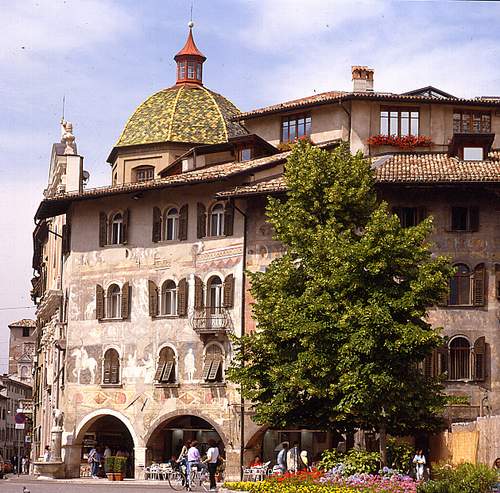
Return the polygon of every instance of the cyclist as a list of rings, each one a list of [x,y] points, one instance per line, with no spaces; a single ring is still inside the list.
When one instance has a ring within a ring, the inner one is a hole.
[[[195,440],[191,442],[191,445],[187,453],[187,469],[186,473],[187,485],[188,489],[190,487],[191,475],[191,471],[193,467],[202,468],[201,455],[197,447],[199,443]]]

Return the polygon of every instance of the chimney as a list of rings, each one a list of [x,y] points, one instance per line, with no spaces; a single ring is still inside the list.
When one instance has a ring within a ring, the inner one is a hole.
[[[373,79],[374,74],[374,70],[369,68],[365,66],[352,66],[351,68],[352,72],[353,92],[372,92],[374,80]]]

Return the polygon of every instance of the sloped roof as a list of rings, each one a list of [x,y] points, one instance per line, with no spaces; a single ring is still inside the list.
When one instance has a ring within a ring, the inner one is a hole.
[[[28,327],[32,328],[36,327],[36,322],[35,320],[27,319],[22,319],[15,322],[10,323],[7,327]]]
[[[461,161],[454,157],[450,157],[445,153],[411,153],[387,155],[372,158],[372,165],[377,183],[384,184],[432,184],[463,183],[495,183],[500,184],[500,150],[494,150],[489,155],[489,159],[484,161]],[[266,179],[235,187],[219,192],[216,196],[220,198],[240,197],[282,192],[287,190],[285,179],[283,175],[270,177]]]
[[[174,58],[176,61],[179,57],[186,56],[196,56],[206,60],[206,58],[197,47],[193,38],[192,29],[190,27],[188,37],[184,46],[175,56]]]
[[[272,166],[285,161],[291,151],[287,151],[278,154],[243,162],[235,161],[216,165],[158,179],[135,183],[129,183],[83,190],[83,192],[62,193],[46,199],[41,202],[35,216],[36,220],[54,216],[64,213],[71,202],[98,198],[157,189],[163,189],[192,184],[205,183],[224,180],[243,173]]]
[[[261,116],[287,111],[298,110],[324,104],[339,103],[343,101],[354,100],[372,100],[392,102],[423,103],[450,104],[457,104],[469,106],[489,106],[500,107],[500,100],[497,98],[462,98],[441,96],[437,97],[408,93],[402,94],[366,91],[362,92],[329,91],[310,96],[260,108],[246,112],[242,112],[233,119],[238,120],[245,120]]]

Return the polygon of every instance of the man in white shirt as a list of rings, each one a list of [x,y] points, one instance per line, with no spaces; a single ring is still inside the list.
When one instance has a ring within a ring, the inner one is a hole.
[[[208,463],[208,467],[210,482],[210,491],[216,491],[216,481],[215,477],[216,475],[217,465],[219,457],[219,450],[214,439],[209,439],[208,442],[209,448],[207,452],[207,457],[206,462]]]

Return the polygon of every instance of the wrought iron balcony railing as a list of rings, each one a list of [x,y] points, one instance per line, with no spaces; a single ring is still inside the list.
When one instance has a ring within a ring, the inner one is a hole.
[[[232,322],[228,309],[221,307],[205,307],[203,308],[194,310],[191,321],[194,330],[199,334],[215,334],[226,333],[232,330]]]

